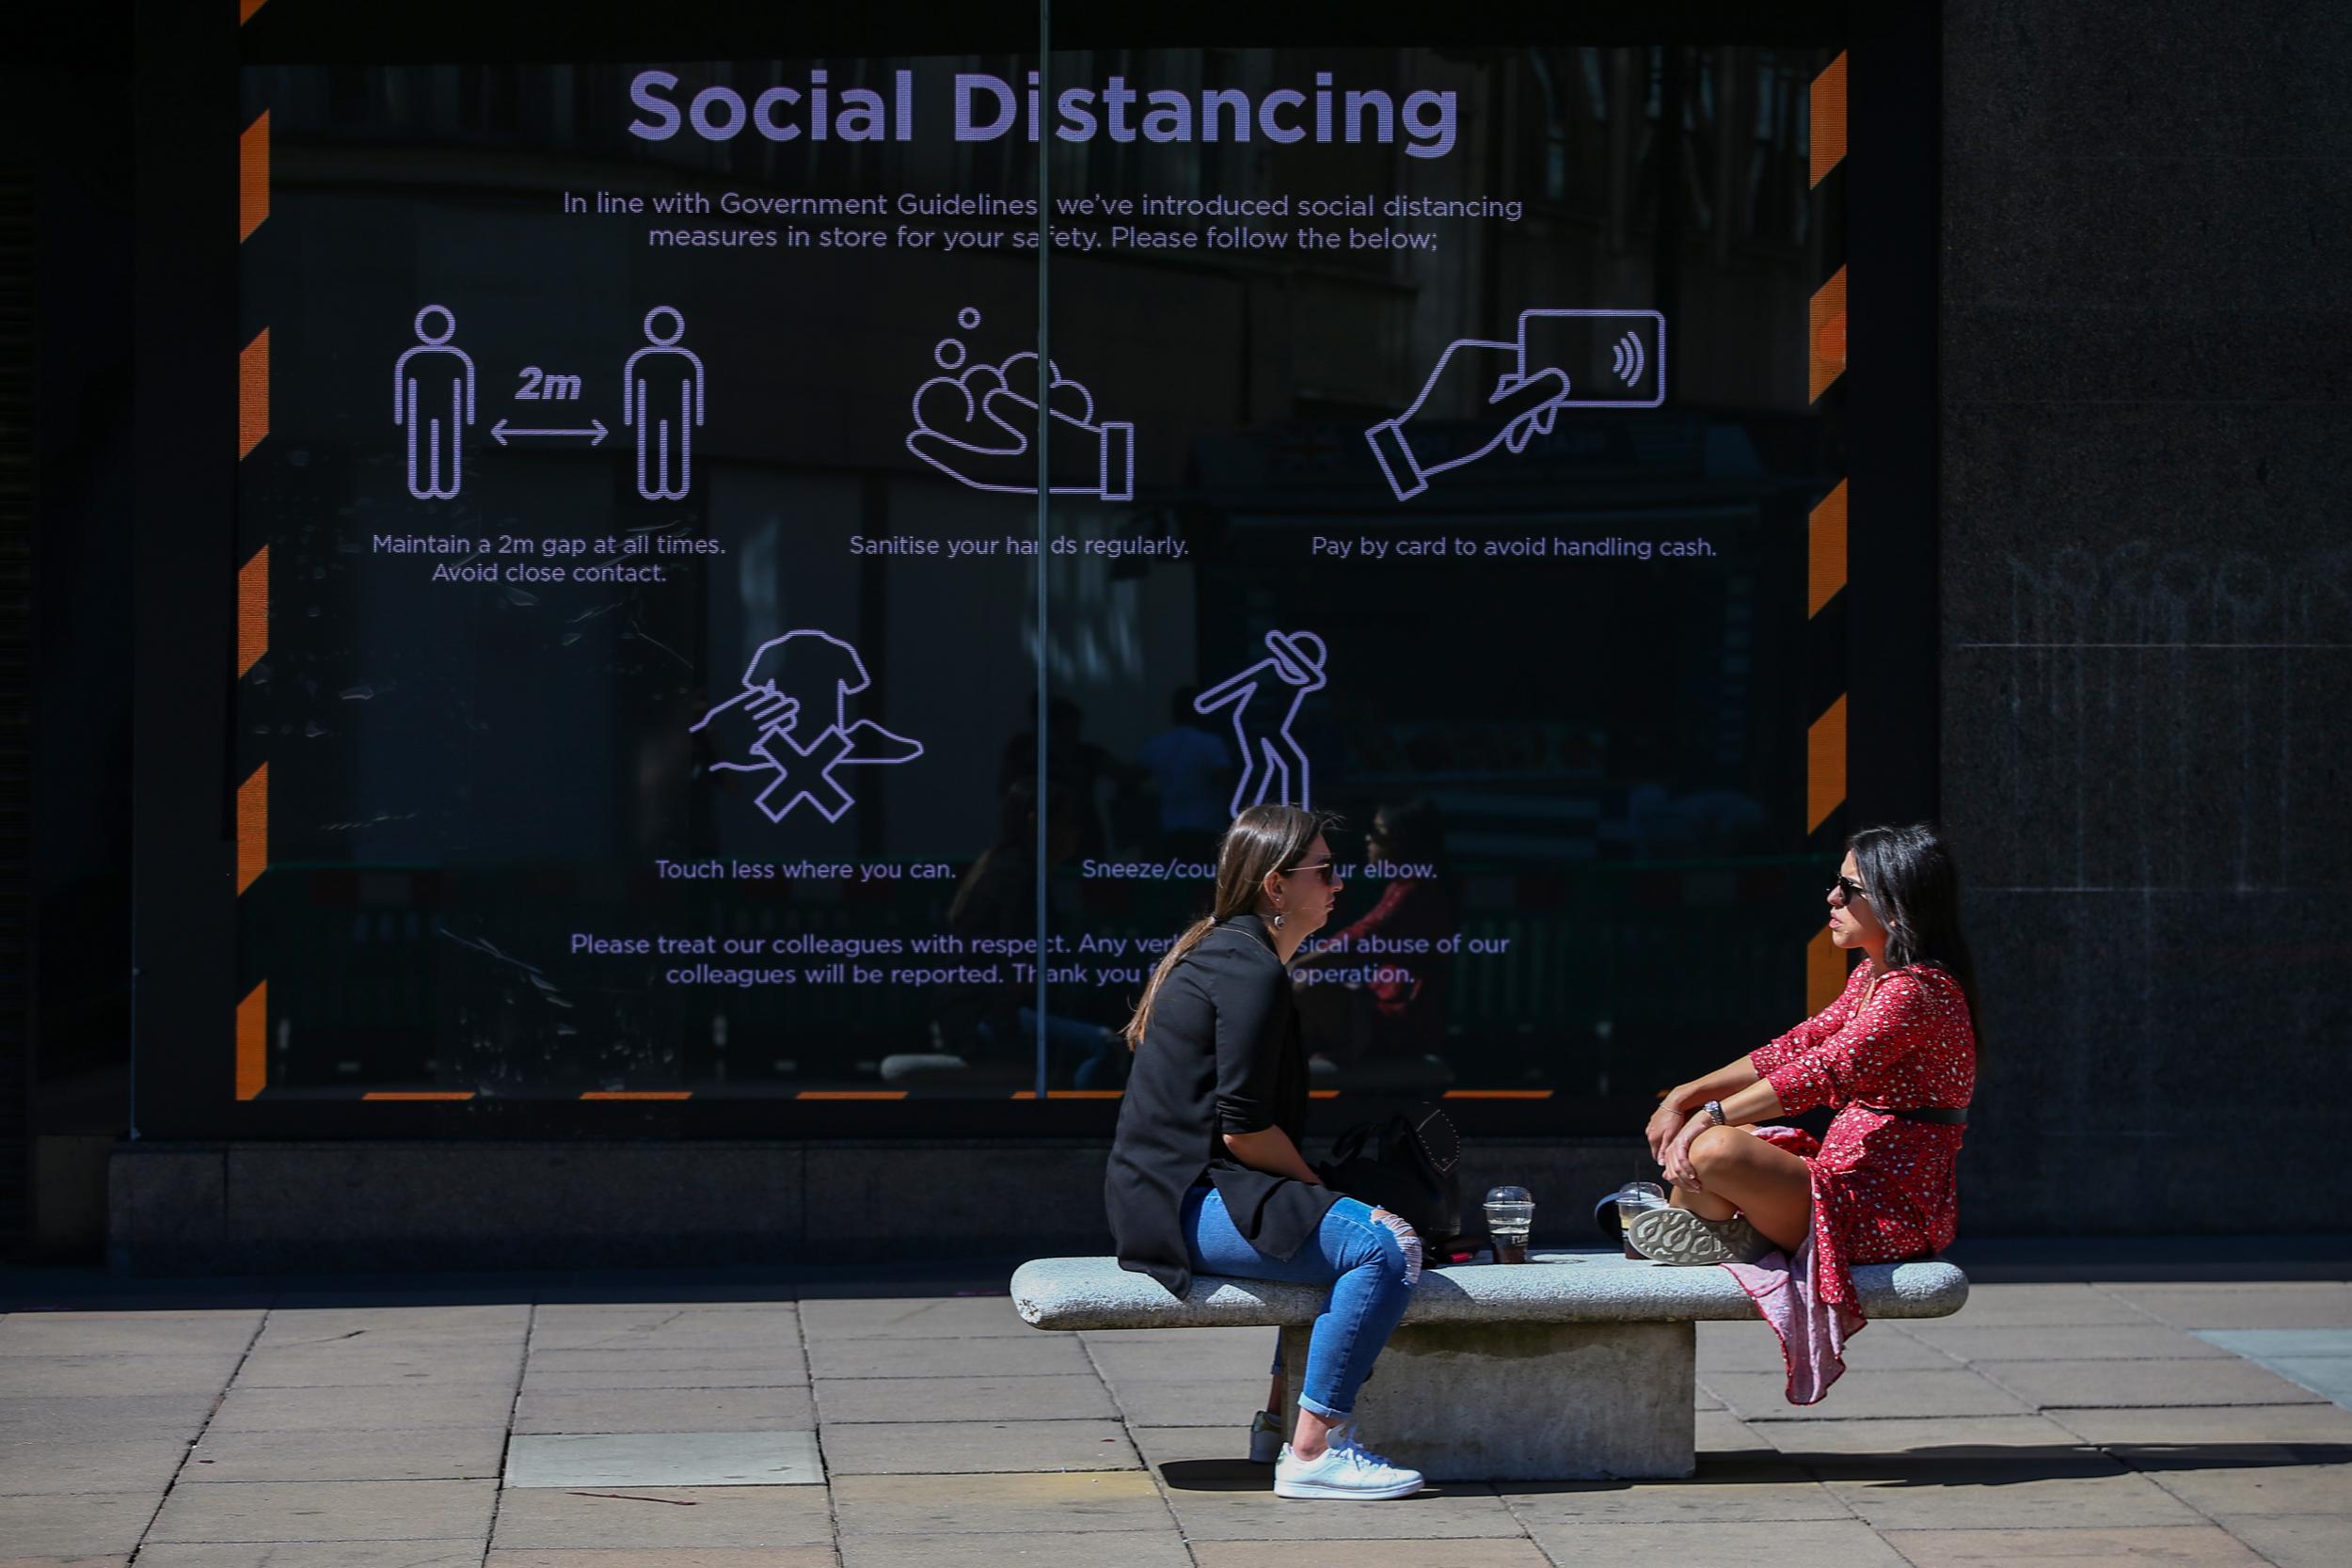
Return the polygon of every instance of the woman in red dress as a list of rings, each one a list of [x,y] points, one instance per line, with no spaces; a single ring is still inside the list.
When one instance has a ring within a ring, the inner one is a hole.
[[[1745,1262],[1775,1247],[1808,1274],[1802,1291],[1837,1323],[1839,1339],[1862,1325],[1849,1267],[1928,1256],[1949,1244],[1956,1229],[1955,1165],[1974,1086],[1976,1060],[1973,969],[1960,927],[1957,874],[1950,854],[1930,826],[1866,829],[1854,835],[1828,896],[1830,936],[1837,947],[1867,954],[1831,1006],[1764,1047],[1670,1092],[1646,1127],[1649,1146],[1674,1185],[1670,1207],[1636,1216],[1629,1239],[1645,1255],[1668,1262]],[[1839,1108],[1820,1144],[1794,1129],[1750,1130],[1750,1125],[1827,1104]]]

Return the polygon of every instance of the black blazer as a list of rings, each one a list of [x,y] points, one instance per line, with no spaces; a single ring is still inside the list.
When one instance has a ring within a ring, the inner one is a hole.
[[[1289,976],[1259,918],[1246,914],[1221,924],[1173,967],[1155,1000],[1146,1036],[1136,1052],[1119,1117],[1105,1179],[1106,1208],[1121,1267],[1149,1275],[1180,1298],[1191,1284],[1190,1253],[1180,1212],[1186,1194],[1204,1175],[1221,1196],[1236,1228],[1263,1255],[1285,1260],[1314,1233],[1338,1195],[1331,1190],[1243,1166],[1225,1148],[1221,1135],[1279,1127],[1302,1146],[1308,1102],[1308,1071]]]

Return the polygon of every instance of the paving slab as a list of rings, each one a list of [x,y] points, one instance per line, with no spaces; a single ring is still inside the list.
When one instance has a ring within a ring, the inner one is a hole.
[[[1758,1432],[1726,1411],[1701,1411],[1695,1415],[1695,1448],[1703,1462],[1707,1456],[1774,1451],[1769,1440]]]
[[[151,1542],[334,1542],[403,1539],[485,1539],[498,1493],[490,1481],[400,1481],[317,1482],[245,1482],[176,1488],[166,1499],[146,1537]]]
[[[2148,1478],[2203,1514],[2352,1514],[2352,1465],[2337,1463],[2325,1465],[2233,1465],[2214,1468],[2161,1467],[2149,1469]]]
[[[2028,1413],[2031,1406],[1970,1370],[1955,1368],[1948,1370],[1907,1371],[1848,1371],[1819,1403],[1803,1406],[1788,1403],[1785,1374],[1730,1372],[1703,1375],[1699,1385],[1723,1400],[1739,1416],[1752,1421],[1818,1420],[1876,1417],[1972,1416]]]
[[[75,1442],[107,1442],[176,1436],[192,1439],[213,1413],[218,1391],[177,1394],[124,1394],[87,1396],[0,1396],[0,1444],[22,1441]]]
[[[480,1568],[483,1543],[478,1536],[460,1539],[310,1543],[149,1543],[139,1550],[138,1562],[155,1568]]]
[[[599,1488],[821,1484],[825,1477],[815,1433],[803,1431],[638,1434],[516,1435],[509,1444],[503,1480],[507,1487]]]
[[[807,1389],[790,1386],[752,1388],[684,1388],[524,1392],[516,1403],[511,1430],[516,1433],[564,1433],[815,1430],[816,1413]]]
[[[2160,1322],[2155,1316],[2105,1288],[2076,1283],[2056,1284],[1972,1284],[1967,1302],[1959,1314],[1938,1322],[1977,1326],[2145,1324]]]
[[[750,1349],[779,1356],[798,1354],[802,1333],[799,1313],[790,1307],[774,1307],[758,1308],[684,1307],[662,1309],[581,1307],[543,1309],[532,1326],[530,1341],[532,1354],[563,1350],[625,1350]]]
[[[787,1288],[767,1295],[738,1295],[692,1297],[681,1293],[665,1300],[617,1301],[589,1293],[573,1300],[561,1299],[564,1291],[552,1289],[545,1292],[534,1310],[534,1318],[553,1322],[570,1321],[597,1314],[668,1316],[683,1312],[703,1313],[737,1312],[754,1314],[798,1313],[800,1305]]]
[[[371,1387],[361,1396],[335,1388],[252,1388],[231,1386],[207,1431],[236,1432],[347,1431],[356,1418],[381,1431],[482,1427],[505,1431],[515,1402],[507,1388],[440,1386]]]
[[[2336,1356],[2291,1357],[2273,1356],[2264,1358],[2260,1364],[2267,1370],[2347,1409],[2352,1409],[2352,1358]]]
[[[1013,1534],[1168,1530],[1170,1516],[1150,1477],[1140,1471],[992,1475],[842,1476],[830,1488],[842,1542],[865,1535]]]
[[[1031,1421],[917,1422],[899,1424],[830,1424],[821,1429],[826,1469],[834,1476],[859,1474],[947,1474],[1032,1471],[1136,1469],[1141,1462],[1123,1427],[1117,1420],[1039,1420]]]
[[[661,1347],[640,1346],[612,1349],[554,1349],[533,1346],[526,1356],[525,1379],[580,1378],[583,1386],[631,1386],[624,1382],[591,1384],[584,1380],[637,1373],[695,1375],[721,1373],[714,1381],[717,1386],[772,1386],[779,1381],[806,1382],[805,1355],[797,1348],[780,1350],[771,1345],[723,1344],[707,1346]]]
[[[2305,1357],[2352,1357],[2352,1328],[2320,1328],[2312,1329],[2233,1329],[2194,1331],[2193,1338],[2231,1353],[2257,1360],[2274,1356]]]
[[[2256,1286],[2199,1284],[2110,1287],[2116,1297],[2170,1325],[2183,1329],[2270,1328],[2352,1328],[2352,1286],[2331,1282],[2266,1282]]]
[[[1963,1361],[2069,1361],[2213,1358],[2231,1354],[2184,1330],[2155,1324],[2044,1325],[1992,1327],[1961,1323],[1925,1322],[1904,1325],[1906,1336]]]
[[[1184,1382],[1254,1378],[1263,1384],[1278,1347],[1275,1330],[1250,1330],[1248,1339],[1193,1347],[1178,1342],[1120,1343],[1110,1335],[1089,1336],[1085,1350],[1090,1364],[1114,1385],[1130,1382]]]
[[[1190,1541],[1315,1541],[1362,1533],[1375,1525],[1380,1536],[1400,1540],[1521,1536],[1525,1532],[1490,1486],[1459,1483],[1433,1486],[1415,1497],[1375,1504],[1280,1499],[1272,1494],[1273,1470],[1242,1458],[1246,1434],[1192,1428],[1135,1429],[1134,1435],[1146,1462],[1163,1484],[1168,1503]],[[1364,1518],[1366,1508],[1376,1509],[1375,1520]]]
[[[817,1406],[827,1425],[848,1422],[975,1421],[1008,1419],[1108,1418],[1118,1414],[1101,1381],[1090,1372],[1080,1375],[1041,1375],[1004,1378],[981,1377],[817,1379],[814,1385]]]
[[[160,1498],[188,1455],[188,1444],[178,1436],[98,1442],[56,1443],[28,1439],[0,1444],[0,1497],[81,1492],[145,1492]]]
[[[1159,1344],[1184,1347],[1207,1358],[1255,1350],[1263,1361],[1270,1357],[1279,1331],[1270,1327],[1225,1327],[1133,1329],[1079,1331],[1073,1336],[1094,1349]]]
[[[599,1371],[544,1373],[526,1370],[520,1386],[523,1394],[570,1394],[644,1389],[707,1389],[807,1388],[808,1380],[804,1370],[781,1365],[770,1370],[665,1370],[620,1366]]]
[[[837,1559],[831,1544],[758,1549],[739,1548],[681,1548],[646,1551],[602,1548],[502,1549],[490,1551],[482,1568],[836,1568]]]
[[[814,1339],[808,1346],[808,1366],[817,1378],[1023,1377],[1045,1374],[1094,1374],[1095,1365],[1075,1336],[1033,1334],[1027,1338],[1002,1337],[958,1339]]]
[[[2087,1408],[2106,1406],[2178,1406],[2287,1403],[2320,1401],[2323,1397],[2241,1358],[2106,1362],[1974,1362],[1971,1370],[1987,1377],[2032,1408]]]
[[[1801,1466],[1770,1453],[1702,1457],[1696,1476],[1685,1481],[1539,1484],[1505,1482],[1496,1488],[1511,1513],[1525,1522],[1618,1524],[1743,1523],[1851,1520],[1851,1513]]]
[[[1189,1568],[1195,1560],[1171,1523],[1163,1530],[1151,1531],[910,1535],[879,1534],[846,1536],[841,1546],[842,1568]]]
[[[1124,1418],[1134,1427],[1205,1427],[1245,1433],[1263,1402],[1269,1386],[1264,1372],[1239,1377],[1221,1377],[1194,1384],[1159,1381],[1118,1381],[1111,1385],[1111,1394]]]
[[[1000,1296],[898,1298],[857,1300],[810,1300],[801,1303],[803,1328],[808,1339],[853,1338],[1034,1337],[1040,1332],[1020,1320],[1009,1294]]]
[[[198,1445],[179,1477],[182,1485],[246,1481],[331,1481],[497,1479],[506,1436],[500,1427],[485,1426],[428,1430],[262,1432],[213,1430]]]
[[[1697,1365],[1702,1374],[1713,1370],[1781,1373],[1784,1370],[1783,1353],[1778,1339],[1765,1323],[1702,1323],[1697,1327]],[[1954,1356],[1913,1338],[1892,1324],[1873,1324],[1848,1341],[1845,1357],[1850,1370],[1953,1370],[1960,1364]]]
[[[2352,1516],[2338,1514],[2219,1515],[2216,1522],[2254,1549],[2277,1568],[2341,1568],[2352,1560]]]
[[[8,1554],[34,1557],[72,1557],[128,1554],[137,1547],[157,1507],[157,1494],[144,1490],[120,1493],[80,1493],[0,1497],[0,1539]]]
[[[0,1557],[0,1568],[125,1568],[130,1560],[128,1553],[90,1556],[53,1557]]]
[[[2146,1478],[2102,1455],[2039,1455],[2026,1464],[2013,1457],[1929,1457],[1913,1450],[1875,1459],[1858,1455],[1811,1458],[1806,1467],[1860,1518],[1882,1530],[1977,1528],[1994,1519],[2014,1528],[2193,1525],[2202,1516]]]
[[[635,1551],[829,1546],[833,1538],[825,1488],[807,1486],[753,1487],[730,1486],[707,1488],[515,1489],[502,1493],[490,1543],[494,1559],[504,1549],[607,1548]]]
[[[91,1397],[116,1395],[219,1394],[238,1369],[239,1352],[193,1354],[160,1354],[128,1356],[110,1354],[66,1354],[0,1358],[0,1397]]]
[[[1551,1561],[1533,1541],[1525,1539],[1477,1538],[1450,1540],[1438,1550],[1426,1541],[1365,1538],[1336,1538],[1326,1542],[1314,1555],[1314,1561],[1352,1568],[1550,1568]],[[1295,1542],[1199,1542],[1192,1549],[1200,1568],[1300,1568],[1301,1555]],[[1588,1544],[1578,1560],[1593,1561]]]
[[[254,1348],[263,1350],[312,1343],[392,1338],[482,1339],[499,1342],[519,1338],[529,1330],[532,1310],[527,1303],[452,1306],[285,1307],[272,1310]]]
[[[2352,1414],[2331,1403],[2310,1402],[2283,1405],[2211,1406],[2181,1408],[2051,1409],[2047,1418],[2093,1443],[2175,1448],[2186,1445],[2271,1446],[2281,1445],[2333,1445],[2352,1459]]]
[[[2217,1526],[2199,1524],[2169,1527],[2026,1529],[1983,1528],[1942,1531],[1904,1530],[1888,1532],[1887,1539],[1915,1568],[1998,1568],[2012,1563],[2032,1564],[2040,1568],[2138,1568],[2142,1564],[2176,1565],[2180,1568],[2265,1568],[2264,1560]]]
[[[1869,1527],[1847,1518],[1841,1521],[1785,1521],[1762,1530],[1746,1524],[1593,1525],[1570,1520],[1539,1522],[1531,1528],[1534,1540],[1557,1562],[1585,1568],[1904,1568],[1903,1560]]]
[[[174,1354],[243,1352],[253,1339],[265,1313],[257,1309],[173,1313],[120,1312],[21,1312],[0,1317],[0,1357],[22,1355],[95,1354],[120,1355]]]
[[[1757,1422],[1748,1428],[1779,1450],[1801,1460],[1812,1455],[1897,1455],[1914,1452],[1933,1459],[2013,1457],[2017,1450],[2034,1450],[2058,1456],[2076,1456],[2095,1452],[2089,1440],[2050,1418],[2035,1415],[1931,1418],[1883,1418],[1803,1422]]]
[[[523,1345],[518,1339],[509,1342],[455,1341],[439,1345],[408,1341],[373,1347],[359,1342],[314,1344],[256,1350],[237,1371],[236,1381],[239,1387],[363,1387],[405,1385],[500,1385],[512,1390],[522,1371]]]

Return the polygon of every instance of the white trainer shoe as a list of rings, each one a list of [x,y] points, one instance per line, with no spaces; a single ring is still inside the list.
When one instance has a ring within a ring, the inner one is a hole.
[[[1297,1459],[1285,1445],[1276,1466],[1275,1494],[1283,1498],[1378,1500],[1406,1497],[1421,1490],[1425,1482],[1420,1472],[1394,1465],[1357,1442],[1352,1427],[1334,1428],[1325,1452],[1312,1460]]]
[[[1261,1411],[1254,1416],[1249,1431],[1249,1461],[1254,1464],[1276,1465],[1285,1446],[1278,1418],[1272,1412]]]

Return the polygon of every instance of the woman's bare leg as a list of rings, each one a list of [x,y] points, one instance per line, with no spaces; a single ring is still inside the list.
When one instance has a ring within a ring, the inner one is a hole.
[[[1737,1208],[1730,1201],[1705,1191],[1690,1189],[1675,1183],[1669,1194],[1669,1202],[1671,1206],[1690,1211],[1704,1219],[1714,1221],[1726,1220],[1734,1216]]]
[[[1708,1219],[1726,1219],[1735,1209],[1743,1214],[1761,1235],[1785,1249],[1794,1250],[1810,1228],[1812,1207],[1811,1170],[1803,1159],[1745,1131],[1727,1127],[1708,1129],[1692,1142],[1690,1157],[1700,1180],[1697,1190],[1688,1192],[1677,1184],[1670,1201]]]

